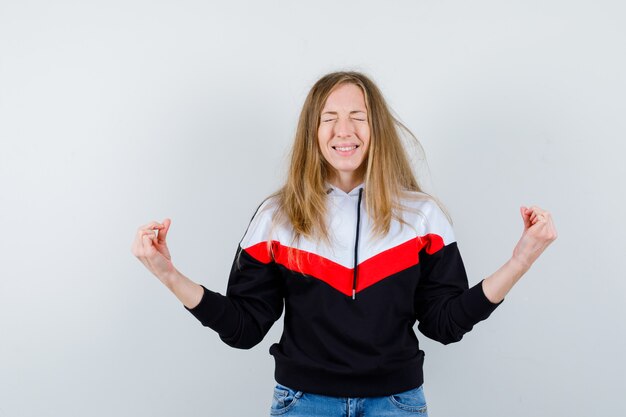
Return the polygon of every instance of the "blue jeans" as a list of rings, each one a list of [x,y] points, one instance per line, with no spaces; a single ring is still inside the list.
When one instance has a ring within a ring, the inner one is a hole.
[[[423,386],[393,395],[376,397],[334,397],[297,391],[280,384],[276,384],[269,416],[302,417],[352,417],[373,416],[380,417],[412,416],[428,417],[427,408],[423,390]]]

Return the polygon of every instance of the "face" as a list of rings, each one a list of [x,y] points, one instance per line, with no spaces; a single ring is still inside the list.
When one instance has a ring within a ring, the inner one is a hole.
[[[341,182],[353,183],[360,180],[363,173],[362,165],[366,157],[370,139],[370,130],[365,99],[362,89],[355,84],[347,83],[335,88],[329,96],[321,112],[318,134],[318,139],[321,152],[326,161],[336,170],[336,174]]]

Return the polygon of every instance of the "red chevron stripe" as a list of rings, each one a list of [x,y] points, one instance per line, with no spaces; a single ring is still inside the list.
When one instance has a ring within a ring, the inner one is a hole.
[[[358,265],[357,293],[362,290],[394,274],[419,263],[418,253],[423,249],[429,254],[435,253],[445,245],[440,235],[432,234],[427,235],[415,238],[380,253],[366,260]],[[276,241],[272,241],[271,246],[275,261],[290,270],[311,276],[323,281],[342,293],[349,296],[352,294],[353,268],[348,268],[319,255],[313,253],[282,245]],[[268,263],[272,260],[267,247],[267,242],[260,242],[244,250],[259,262]]]

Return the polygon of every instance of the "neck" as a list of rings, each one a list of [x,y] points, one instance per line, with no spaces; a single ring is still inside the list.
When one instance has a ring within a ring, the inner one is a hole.
[[[360,177],[355,176],[357,175],[352,175],[352,173],[346,174],[339,173],[339,174],[328,180],[329,183],[347,193],[351,191],[364,180]]]

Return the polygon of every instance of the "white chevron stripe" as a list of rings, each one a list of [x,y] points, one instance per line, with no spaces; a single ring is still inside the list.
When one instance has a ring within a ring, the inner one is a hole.
[[[333,247],[301,238],[300,243],[294,244],[291,228],[281,225],[272,226],[272,218],[276,205],[274,200],[267,200],[260,206],[250,224],[240,244],[244,249],[269,239],[275,240],[286,246],[294,246],[302,250],[314,253],[348,268],[353,268],[356,225],[356,207],[359,196],[342,193],[332,193],[328,195],[329,226]],[[410,226],[402,225],[397,221],[393,220],[389,234],[382,239],[372,239],[369,235],[372,228],[372,222],[366,214],[363,204],[361,208],[361,220],[359,246],[358,250],[360,263],[378,254],[408,241],[416,237],[432,233],[441,236],[446,246],[455,241],[453,230],[445,215],[433,200],[424,199],[425,194],[411,193],[411,198],[403,198],[403,204],[409,209],[404,212],[404,219]]]

